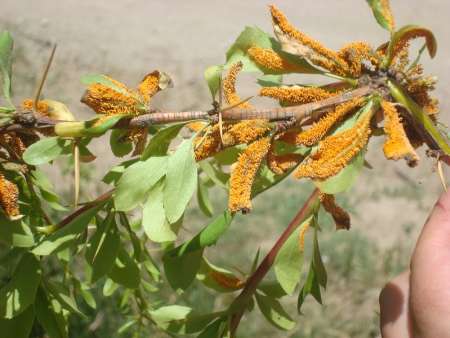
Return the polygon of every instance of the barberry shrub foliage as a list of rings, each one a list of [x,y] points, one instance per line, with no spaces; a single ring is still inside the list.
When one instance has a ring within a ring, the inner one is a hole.
[[[435,85],[435,78],[424,75],[420,59],[425,50],[434,58],[437,47],[431,30],[413,25],[396,28],[388,0],[367,0],[377,21],[388,33],[389,41],[375,49],[365,41],[351,42],[337,51],[328,48],[296,28],[276,6],[269,6],[274,36],[256,27],[246,27],[226,53],[226,63],[206,68],[205,75],[213,100],[213,108],[208,111],[164,112],[151,105],[153,96],[171,86],[170,76],[160,71],[149,72],[133,89],[105,75],[83,76],[86,90],[81,99],[96,115],[89,121],[78,121],[62,102],[40,98],[41,85],[35,97],[14,103],[11,97],[12,57],[13,41],[8,31],[0,34],[0,68],[2,81],[3,105],[0,109],[0,243],[0,337],[23,338],[40,332],[52,338],[63,338],[69,335],[68,317],[85,316],[78,305],[97,307],[91,289],[102,285],[104,296],[121,295],[117,310],[129,319],[118,332],[138,336],[138,328],[156,327],[172,336],[193,335],[200,337],[235,337],[244,314],[259,309],[269,323],[282,330],[294,329],[295,321],[283,308],[279,298],[296,294],[299,313],[306,297],[310,295],[320,303],[328,278],[319,250],[320,208],[331,215],[338,230],[350,228],[350,215],[336,203],[334,195],[349,190],[363,169],[370,166],[365,162],[367,145],[371,137],[382,137],[384,154],[388,160],[404,160],[411,168],[419,163],[417,147],[428,146],[427,155],[439,163],[447,163],[450,150],[438,119],[438,102],[430,94]],[[229,267],[220,267],[207,259],[207,253],[231,226],[235,213],[253,213],[251,200],[290,176],[313,182],[316,188],[263,259],[257,252],[251,269],[237,273]],[[102,180],[111,188],[94,200],[79,202],[80,165],[96,158],[88,149],[91,139],[104,136],[108,132],[111,151],[116,158],[128,157],[108,171]],[[211,313],[200,313],[194,308],[178,305],[175,296],[166,302],[159,291],[166,283],[172,288],[174,296],[188,292],[193,283],[198,283],[218,297],[225,293],[233,300]],[[75,190],[73,206],[65,205],[53,190],[51,181],[39,167],[61,156],[73,157]],[[279,101],[279,107],[267,109],[252,106],[250,98],[242,99],[235,90],[239,72],[258,72],[259,95]],[[185,211],[195,194],[205,218],[203,230],[184,242],[177,239]],[[208,193],[214,186],[228,191],[228,205],[214,218]],[[314,74],[329,80],[323,85],[289,83],[289,74]],[[410,42],[414,39],[424,39],[424,46],[410,59]],[[266,275],[272,268],[276,279],[267,281]]]

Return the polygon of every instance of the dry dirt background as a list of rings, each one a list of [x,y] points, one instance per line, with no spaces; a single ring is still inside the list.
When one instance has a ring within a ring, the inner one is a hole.
[[[206,66],[222,63],[227,48],[246,25],[256,25],[267,31],[271,30],[266,1],[249,0],[245,1],[201,1],[99,0],[95,1],[77,0],[2,0],[0,7],[0,29],[9,29],[15,37],[18,59],[15,68],[16,78],[15,97],[19,100],[32,94],[38,76],[49,53],[50,42],[58,42],[57,55],[44,93],[46,97],[66,102],[79,118],[88,118],[92,113],[78,102],[84,89],[79,80],[80,75],[90,73],[106,73],[130,85],[137,84],[143,75],[156,68],[171,74],[176,87],[158,97],[158,107],[176,109],[209,108],[210,100],[202,75]],[[430,161],[424,158],[419,167],[411,171],[405,164],[384,161],[378,141],[370,146],[369,161],[375,169],[365,172],[359,180],[359,184],[347,197],[348,203],[355,212],[354,227],[378,243],[380,247],[392,247],[403,241],[413,242],[431,207],[442,189]],[[376,24],[364,0],[314,1],[287,0],[274,2],[288,15],[290,20],[304,31],[333,48],[338,48],[348,41],[365,40],[376,46],[386,40],[388,34]],[[448,113],[450,106],[450,45],[448,45],[450,1],[391,0],[398,24],[417,23],[430,28],[435,32],[439,45],[437,57],[431,63],[425,55],[426,71],[438,75],[440,80],[436,94],[442,103],[442,118],[444,122],[450,121]],[[101,177],[106,169],[114,162],[107,147],[97,141],[95,151],[99,158],[94,176]],[[251,95],[256,87],[247,80],[241,87],[242,96]],[[297,188],[285,186],[290,192],[301,189],[300,183]],[[405,227],[410,235],[405,237]],[[272,242],[265,237],[268,245]]]

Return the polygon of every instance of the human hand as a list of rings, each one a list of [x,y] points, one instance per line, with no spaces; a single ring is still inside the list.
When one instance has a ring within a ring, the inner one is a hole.
[[[435,206],[422,230],[412,257],[410,271],[406,271],[387,284],[383,289],[380,295],[380,325],[383,338],[450,338],[450,192],[442,195]]]

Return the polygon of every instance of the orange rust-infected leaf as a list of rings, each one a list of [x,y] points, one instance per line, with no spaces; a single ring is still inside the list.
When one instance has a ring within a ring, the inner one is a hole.
[[[359,97],[346,102],[336,107],[335,110],[329,113],[324,117],[322,117],[319,121],[314,123],[308,130],[299,132],[295,131],[289,131],[280,137],[280,140],[290,144],[310,146],[314,145],[322,139],[331,129],[334,126],[346,116],[364,103],[364,98]]]
[[[292,25],[278,8],[273,5],[270,8],[275,34],[282,45],[283,50],[292,54],[307,58],[313,63],[328,70],[333,73],[340,75],[346,75],[348,72],[348,67],[343,59],[342,60],[335,51],[327,48],[317,41],[311,38],[305,34],[299,31]]]
[[[270,147],[271,139],[270,137],[264,137],[250,144],[244,152],[240,155],[236,164],[231,173],[230,181],[229,204],[229,208],[231,212],[236,212],[241,211],[245,213],[251,210],[251,192],[253,183],[258,170]]]
[[[236,91],[236,85],[237,77],[243,66],[242,62],[237,62],[231,66],[228,73],[223,82],[223,90],[225,98],[228,104],[233,105],[237,104],[242,101],[238,95]],[[251,108],[252,106],[248,102],[244,102],[237,106],[240,108]]]
[[[311,224],[311,220],[310,220],[300,229],[299,236],[298,241],[299,239],[299,248],[301,252],[304,252],[305,248],[305,238],[306,234],[309,229]]]
[[[148,74],[147,74],[141,82],[138,87],[138,91],[142,97],[145,103],[149,103],[151,99],[160,89],[159,85],[160,77],[160,72],[158,71],[154,71]]]
[[[48,116],[49,108],[48,104],[46,102],[42,101],[38,101],[37,106],[37,113],[41,115],[42,116]],[[27,111],[34,110],[34,106],[33,99],[26,99],[22,101],[21,106],[23,110],[29,110]]]
[[[391,10],[390,1],[388,0],[380,0],[380,3],[382,11],[383,17],[385,18],[391,29],[392,31],[395,27],[395,20]]]
[[[21,217],[18,204],[18,199],[19,193],[18,189],[16,185],[5,178],[3,174],[0,174],[0,204],[4,212],[9,219],[15,220]]]
[[[123,114],[130,115],[138,115],[139,113],[138,106],[139,102],[135,94],[121,83],[108,77],[108,79],[124,91],[120,92],[110,87],[100,83],[91,84],[86,91],[81,100],[98,114],[113,115]]]
[[[197,135],[194,141],[195,157],[196,161],[200,161],[214,155],[222,149],[222,144],[220,134],[220,128],[218,124],[216,124],[204,131],[204,133]],[[227,127],[228,126],[224,125],[223,127],[226,131]]]
[[[289,73],[296,72],[300,73],[305,70],[301,67],[291,63],[282,57],[273,50],[254,46],[248,49],[247,52],[252,60],[261,67],[272,72],[277,73]]]
[[[281,105],[297,105],[309,103],[329,98],[338,94],[335,92],[330,92],[325,90],[321,88],[313,87],[287,86],[283,86],[281,87],[265,87],[261,88],[260,92],[260,96],[270,97],[279,100]]]
[[[216,282],[221,286],[226,289],[236,290],[240,289],[245,285],[245,281],[241,280],[238,278],[234,276],[224,274],[217,271],[212,270],[209,272],[209,276]]]
[[[333,218],[335,222],[336,226],[336,230],[346,229],[345,230],[350,229],[350,217],[348,213],[337,204],[333,195],[321,193],[319,197],[320,201],[324,208]]]
[[[338,53],[339,57],[343,59],[347,64],[349,68],[349,72],[351,76],[356,78],[361,76],[363,68],[363,62],[368,62],[375,67],[377,67],[379,63],[379,59],[373,51],[369,44],[365,42],[351,42],[340,49]]]
[[[319,143],[317,151],[305,159],[296,170],[294,176],[298,178],[308,177],[314,179],[326,179],[335,175],[341,171],[348,163],[355,156],[364,148],[368,141],[370,133],[370,124],[371,114],[367,114],[351,128],[344,131],[328,137]]]
[[[193,122],[186,124],[186,127],[193,132],[198,132],[205,128],[206,124],[205,122],[198,121],[194,121],[196,122]]]
[[[303,156],[299,154],[289,154],[277,155],[272,144],[270,149],[267,155],[267,165],[270,170],[277,175],[281,175],[285,173],[299,164],[303,160]]]
[[[413,25],[409,25],[402,28],[396,32],[392,38],[391,44],[389,48],[389,58],[388,63],[392,62],[399,53],[405,49],[409,47],[409,42],[414,39],[421,37],[425,38],[427,48],[429,53],[432,58],[436,55],[437,49],[437,44],[436,39],[434,35],[430,30],[423,27]]]
[[[413,166],[417,165],[419,158],[413,147],[408,139],[399,115],[397,110],[393,104],[387,101],[383,101],[381,105],[385,115],[385,123],[384,128],[387,138],[384,144],[383,148],[386,158],[396,160],[403,158],[406,159],[409,166]]]
[[[11,133],[0,134],[0,143],[1,145],[5,145],[11,149],[17,157],[21,157],[25,151],[26,149],[26,145],[20,136],[19,136],[14,132],[9,132]],[[21,136],[26,138],[26,135]]]
[[[225,131],[223,135],[223,146],[228,147],[244,143],[246,144],[250,143],[263,136],[271,129],[270,123],[266,120],[261,120],[245,120],[228,126],[230,127]]]

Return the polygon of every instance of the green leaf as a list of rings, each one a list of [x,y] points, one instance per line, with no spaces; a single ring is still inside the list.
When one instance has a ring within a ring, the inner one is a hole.
[[[152,311],[149,311],[151,317],[160,328],[171,333],[178,334],[190,334],[198,332],[202,330],[211,322],[224,313],[219,312],[202,315],[195,314],[191,308],[177,305],[170,305],[168,306],[164,306]]]
[[[50,162],[55,159],[60,155],[69,153],[71,148],[70,145],[70,141],[57,137],[47,137],[49,138],[44,138],[33,144],[27,148],[23,155],[23,158],[25,162],[31,165],[39,165]]]
[[[184,291],[191,285],[194,280],[197,273],[201,265],[203,251],[201,250],[191,252],[183,254],[185,255],[179,256],[165,255],[163,259],[164,270],[167,279],[171,287],[176,291]]]
[[[118,182],[114,196],[115,206],[118,211],[128,211],[133,209],[144,200],[147,193],[166,173],[167,163],[167,157],[152,157],[144,161],[137,162],[127,168]]]
[[[92,265],[92,269],[91,282],[95,282],[100,278],[110,272],[116,259],[120,243],[120,237],[115,220],[115,213],[110,213],[106,219],[101,223],[97,225],[97,230],[90,240],[86,253],[86,259],[88,263]]]
[[[144,230],[149,239],[155,242],[171,242],[176,240],[177,236],[166,219],[163,203],[164,197],[164,181],[162,180],[154,186],[150,191],[146,202],[143,209],[142,224]]]
[[[0,242],[16,247],[32,247],[35,243],[34,237],[28,225],[22,220],[10,221],[12,220],[7,219],[4,215],[0,214]]]
[[[314,235],[314,239],[313,254],[312,261],[316,277],[319,284],[324,288],[326,288],[327,282],[327,273],[323,263],[322,258],[320,252],[318,240],[318,232],[317,225],[315,226]]]
[[[108,117],[103,116],[86,122],[86,127],[83,131],[83,135],[92,136],[98,136],[103,134],[110,129],[114,127],[116,123],[120,121],[121,119],[130,116],[125,114],[119,114],[115,115],[107,116]],[[101,119],[100,124],[98,121]]]
[[[220,87],[221,77],[221,75],[223,71],[223,65],[215,65],[207,68],[204,73],[205,80],[206,80],[213,99],[214,100],[218,91]]]
[[[75,216],[70,222],[66,224],[60,229],[43,239],[32,251],[34,254],[44,256],[60,251],[70,246],[87,227],[91,220],[97,213],[101,209],[102,209],[106,202],[103,202]]]
[[[228,190],[228,186],[227,183],[229,179],[230,175],[224,173],[212,165],[212,164],[209,160],[205,160],[198,163],[201,169],[209,179],[211,179],[214,183],[220,187],[225,189]]]
[[[15,269],[10,281],[0,289],[0,317],[8,319],[15,317],[26,310],[34,302],[37,290],[41,279],[42,273],[39,262],[35,256],[29,253],[25,253]]]
[[[197,199],[200,210],[208,217],[212,217],[214,212],[209,196],[209,191],[207,186],[206,185],[205,181],[200,178],[198,179],[197,194]]]
[[[110,140],[110,146],[113,153],[116,157],[122,157],[126,155],[132,151],[133,147],[132,143],[131,142],[127,142],[124,138],[128,131],[126,130],[115,129],[111,131]]]
[[[29,338],[33,326],[35,315],[35,311],[33,306],[29,306],[24,312],[17,316],[11,319],[0,319],[0,338]]]
[[[46,281],[46,285],[48,292],[48,296],[56,299],[61,306],[63,308],[67,311],[78,315],[82,317],[86,317],[80,310],[73,296],[67,286],[62,283],[58,282],[54,282]]]
[[[113,281],[130,289],[135,289],[139,287],[140,281],[140,272],[139,268],[137,264],[129,255],[122,245],[119,249],[117,258],[114,265],[112,269],[108,274],[108,275]]]
[[[151,139],[149,143],[141,155],[141,159],[145,160],[152,156],[162,156],[166,155],[168,149],[171,142],[178,134],[181,129],[185,126],[186,122],[174,124],[167,127],[163,129],[158,131]]]
[[[113,281],[114,280],[107,278],[109,279],[106,279],[103,289],[103,294],[105,297],[109,297],[114,294],[114,293],[119,287],[120,286]]]
[[[278,281],[287,294],[292,294],[300,280],[304,257],[304,253],[300,247],[299,242],[299,235],[301,231],[304,231],[304,227],[308,226],[313,216],[309,216],[297,230],[293,232],[289,238],[282,247],[275,259],[274,270],[276,277]]]
[[[175,153],[169,157],[167,167],[166,182],[164,190],[164,208],[166,212],[166,217],[171,224],[176,222],[183,214],[197,186],[197,165],[194,157],[193,144],[192,145],[193,139],[186,140],[180,145]]]
[[[260,309],[266,319],[273,325],[278,328],[282,330],[290,330],[295,327],[295,323],[283,308],[281,304],[275,299],[257,292],[256,291],[255,295],[259,309]]]
[[[81,78],[81,82],[86,85],[91,85],[97,83],[102,84],[113,89],[114,90],[120,93],[127,95],[129,95],[129,92],[119,86],[115,83],[108,77],[106,75],[100,74],[89,74],[87,75],[83,75]]]
[[[0,73],[2,80],[2,87],[3,95],[10,105],[13,106],[11,99],[11,88],[12,66],[12,61],[13,41],[12,37],[9,32],[5,31],[0,34]]]
[[[225,211],[222,215],[218,216],[215,220],[201,230],[196,236],[177,247],[167,252],[165,256],[175,257],[180,257],[186,254],[201,250],[209,246],[215,245],[217,241],[226,231],[229,227],[233,219],[233,217],[229,211]]]
[[[36,312],[36,317],[39,322],[46,333],[50,338],[67,338],[68,334],[66,328],[67,323],[60,308],[58,312],[53,305],[51,300],[47,298],[47,296],[43,288],[39,288],[36,298],[35,308]],[[57,302],[54,299],[53,302]]]
[[[265,87],[278,87],[282,85],[283,81],[283,76],[278,74],[275,75],[271,74],[266,74],[257,79],[257,82],[260,86]]]
[[[367,0],[368,3],[372,10],[376,20],[379,24],[380,26],[389,31],[393,31],[395,27],[394,26],[393,17],[390,8],[388,4],[387,1],[377,0]]]
[[[319,304],[322,304],[322,300],[321,296],[320,285],[315,272],[314,267],[312,262],[310,267],[305,283],[300,291],[297,303],[297,308],[299,313],[301,313],[301,308],[307,296],[310,294],[314,297]]]
[[[222,328],[224,321],[224,319],[220,318],[215,321],[211,323],[199,334],[197,338],[221,338],[222,336]]]

